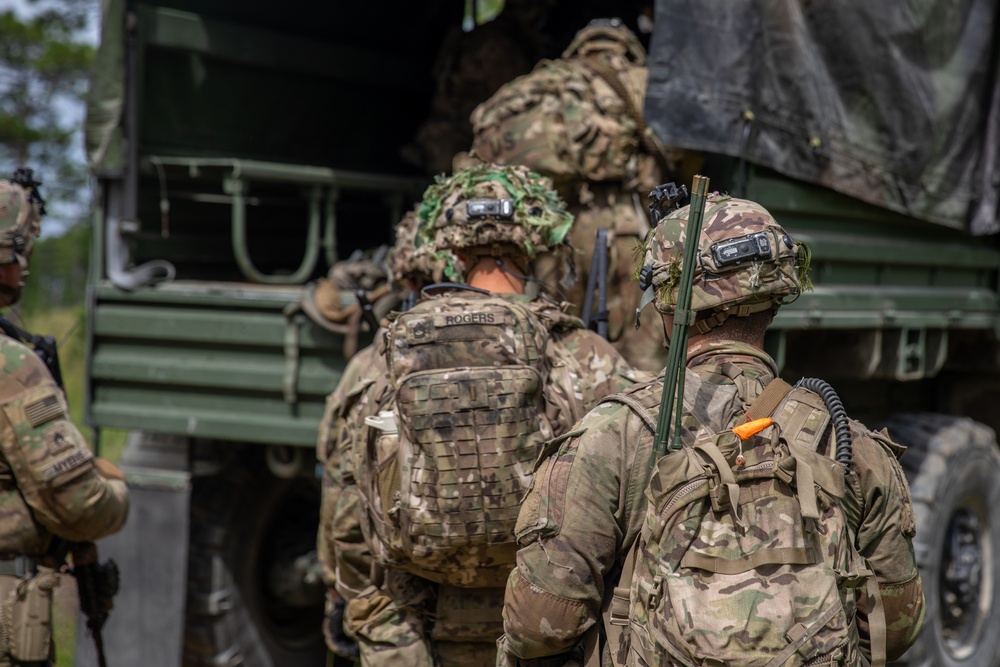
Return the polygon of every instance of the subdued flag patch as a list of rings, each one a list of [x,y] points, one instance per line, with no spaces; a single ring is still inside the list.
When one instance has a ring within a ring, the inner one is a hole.
[[[31,426],[35,428],[63,415],[64,413],[62,405],[58,397],[53,393],[25,406],[25,414]]]

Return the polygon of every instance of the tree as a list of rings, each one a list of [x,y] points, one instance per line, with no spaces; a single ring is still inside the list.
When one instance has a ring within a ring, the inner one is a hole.
[[[84,41],[83,33],[89,17],[97,8],[95,0],[26,0],[27,16],[21,17],[11,9],[0,13],[0,176],[18,166],[29,166],[44,184],[43,191],[50,204],[49,210],[69,222],[77,222],[89,205],[87,190],[87,173],[80,136],[82,100],[86,90],[88,72],[94,57],[94,47]]]

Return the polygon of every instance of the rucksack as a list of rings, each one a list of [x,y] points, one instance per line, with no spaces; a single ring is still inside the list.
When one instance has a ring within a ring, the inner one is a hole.
[[[572,47],[558,60],[543,60],[530,72],[504,85],[488,100],[479,105],[470,116],[474,135],[472,152],[482,161],[506,164],[522,164],[553,179],[557,187],[582,181],[660,182],[656,164],[665,159],[655,136],[647,132],[642,112],[647,76],[644,54],[637,42],[625,49],[591,52]]]
[[[820,395],[776,381],[787,392],[773,411],[773,425],[743,441],[732,429],[716,433],[700,430],[691,444],[658,460],[647,491],[647,517],[633,554],[629,619],[632,655],[648,665],[670,664],[690,666],[775,667],[795,665],[860,665],[858,633],[855,618],[858,588],[866,585],[871,604],[873,664],[884,663],[884,634],[879,637],[877,618],[881,608],[873,572],[855,548],[856,527],[850,525],[841,503],[845,493],[844,465],[817,450],[826,437],[831,414]]]
[[[400,569],[441,584],[475,588],[503,586],[514,562],[517,547],[513,530],[540,445],[555,434],[547,414],[546,389],[553,371],[549,353],[550,333],[544,321],[522,300],[497,296],[452,294],[424,299],[390,323],[384,343],[393,391],[376,416],[369,417],[364,479],[358,481],[367,507],[366,537],[376,561],[384,567]]]

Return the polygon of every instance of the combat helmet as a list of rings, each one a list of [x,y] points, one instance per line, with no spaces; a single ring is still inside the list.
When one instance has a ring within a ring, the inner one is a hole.
[[[407,277],[433,282],[448,281],[464,283],[467,271],[482,256],[508,256],[524,262],[523,270],[540,254],[554,252],[571,253],[565,241],[574,220],[553,188],[550,180],[519,165],[506,166],[479,164],[461,170],[450,176],[439,176],[427,190],[415,209],[406,215],[397,229],[397,240],[389,259],[389,267],[394,280]]]
[[[745,316],[777,307],[796,298],[802,291],[813,289],[807,273],[811,255],[808,246],[793,239],[766,209],[755,202],[714,193],[707,198],[692,288],[691,310],[702,316],[693,326],[692,333],[702,334],[721,324],[730,316]],[[690,205],[670,213],[648,234],[641,250],[641,260],[635,275],[644,294],[637,313],[652,302],[660,313],[672,314],[676,307]]]
[[[33,181],[31,169],[18,169],[12,180],[0,180],[0,264],[20,263],[23,269],[27,269],[27,260],[33,250],[33,243],[40,233],[41,216],[44,212],[44,203],[37,191],[38,182]]]
[[[585,57],[595,53],[606,52],[616,52],[623,56],[627,56],[634,64],[642,66],[646,64],[646,52],[636,35],[618,18],[593,19],[585,28],[578,31],[569,45],[562,54],[561,58],[568,59],[577,56]]]

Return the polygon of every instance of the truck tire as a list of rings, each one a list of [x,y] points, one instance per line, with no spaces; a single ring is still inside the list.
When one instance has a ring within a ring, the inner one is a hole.
[[[911,487],[917,532],[913,543],[922,577],[926,617],[918,640],[896,665],[928,667],[995,667],[1000,664],[1000,555],[1000,454],[993,429],[968,418],[929,413],[898,415],[887,424],[892,439],[909,447],[901,461]]]
[[[219,666],[230,667],[279,667],[285,665],[324,667],[327,653],[320,629],[323,616],[322,589],[316,603],[289,604],[269,591],[269,575],[277,563],[287,563],[314,549],[319,508],[319,485],[307,479],[280,479],[270,474],[262,462],[261,447],[245,447],[238,465],[231,465],[214,475],[195,478],[192,495],[187,604],[183,664],[187,667]]]

